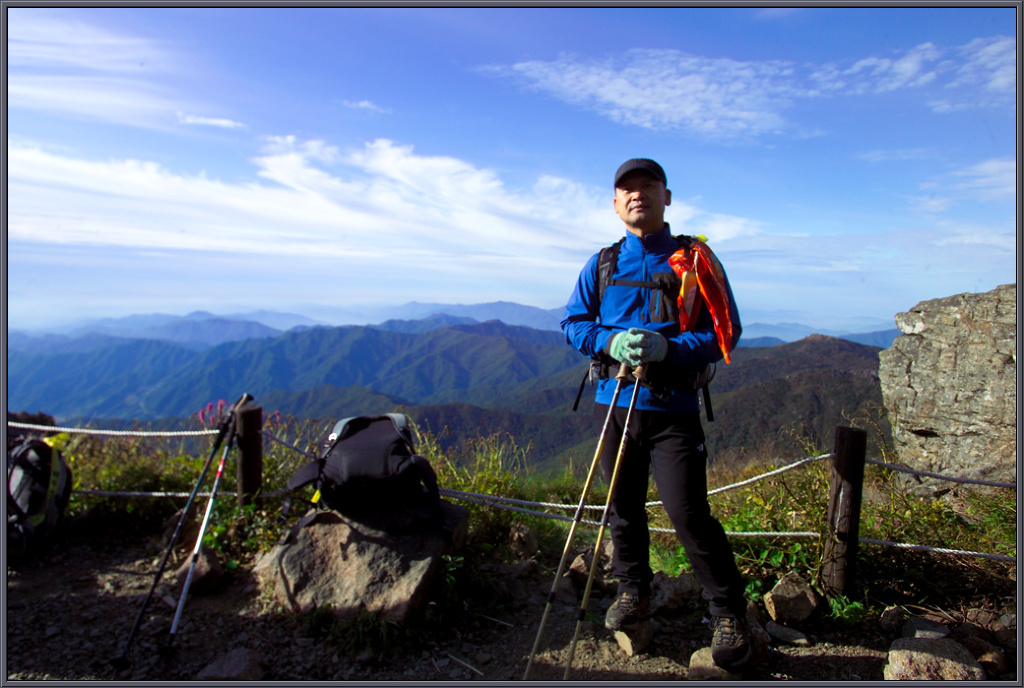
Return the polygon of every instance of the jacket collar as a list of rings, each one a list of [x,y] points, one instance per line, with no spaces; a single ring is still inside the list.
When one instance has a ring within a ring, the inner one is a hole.
[[[666,223],[663,229],[647,235],[642,238],[630,232],[625,233],[626,239],[625,246],[631,250],[664,251],[674,252],[678,247],[677,243],[672,236],[669,223]]]

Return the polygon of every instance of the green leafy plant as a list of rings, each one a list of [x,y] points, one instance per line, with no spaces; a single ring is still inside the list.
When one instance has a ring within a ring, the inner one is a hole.
[[[866,606],[862,603],[858,601],[852,601],[844,595],[838,595],[833,597],[829,598],[829,602],[832,618],[846,622],[858,622],[863,620],[867,615],[868,611]]]

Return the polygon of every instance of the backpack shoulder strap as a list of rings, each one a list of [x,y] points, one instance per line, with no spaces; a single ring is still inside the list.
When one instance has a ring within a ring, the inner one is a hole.
[[[299,468],[287,482],[286,487],[287,491],[292,491],[313,483],[318,479],[321,468],[323,464],[323,459],[319,459],[310,462]]]
[[[407,443],[411,452],[415,451],[415,444],[412,433],[408,416],[398,413],[387,413],[386,416],[391,419],[398,433]]]
[[[358,417],[347,417],[340,420],[334,425],[329,437],[328,442],[332,444],[342,437],[350,422]]]
[[[609,246],[602,248],[598,255],[597,272],[597,280],[598,304],[602,301],[607,287],[612,281],[612,276],[616,270],[618,255],[621,247],[625,240],[625,236],[622,239]]]

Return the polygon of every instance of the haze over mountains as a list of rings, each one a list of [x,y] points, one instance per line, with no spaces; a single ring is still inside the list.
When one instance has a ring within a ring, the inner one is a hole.
[[[8,345],[10,350],[42,352],[54,348],[75,348],[71,341],[99,335],[132,339],[152,339],[175,342],[199,349],[230,341],[277,336],[290,329],[338,324],[363,325],[420,332],[448,325],[498,320],[506,324],[559,332],[562,308],[545,309],[509,302],[496,302],[470,305],[409,302],[401,306],[360,311],[348,309],[334,311],[329,322],[297,314],[264,310],[224,315],[198,311],[186,315],[150,314],[92,320],[32,331],[11,329]],[[789,322],[765,323],[744,315],[742,346],[765,345],[796,341],[812,334],[823,334],[886,348],[899,332],[885,320],[867,320],[855,329],[836,330]],[[82,346],[91,347],[90,341],[83,341]]]
[[[531,443],[531,454],[538,464],[553,464],[577,457],[587,461],[596,441],[590,389],[586,389],[579,413],[570,409],[588,365],[557,329],[558,313],[509,304],[481,305],[417,318],[387,320],[374,325],[324,326],[301,316],[267,312],[222,316],[199,312],[182,317],[153,315],[98,321],[58,334],[11,333],[8,342],[8,410],[42,411],[66,421],[112,424],[130,421],[156,421],[165,426],[184,423],[210,401],[236,399],[243,391],[253,394],[266,411],[320,419],[403,410],[421,425],[443,435],[443,444],[455,445],[480,434],[509,433],[522,444]],[[887,346],[896,333],[863,333],[867,344],[817,334],[791,340],[803,331],[797,325],[758,328],[750,325],[730,365],[721,364],[712,387],[716,422],[706,424],[709,441],[720,453],[747,454],[798,433],[824,438],[845,414],[862,414],[881,400],[877,379],[879,339]],[[507,320],[475,320],[499,312]],[[547,328],[508,323],[514,319]],[[429,305],[418,304],[410,309],[430,310]]]

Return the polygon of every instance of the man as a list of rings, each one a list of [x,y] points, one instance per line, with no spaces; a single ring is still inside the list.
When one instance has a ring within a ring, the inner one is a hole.
[[[609,514],[609,529],[614,546],[613,571],[619,581],[618,595],[606,614],[605,626],[612,630],[634,631],[650,619],[649,602],[653,574],[649,564],[649,534],[645,508],[649,469],[653,474],[666,510],[710,605],[713,626],[712,655],[716,664],[728,670],[738,670],[751,658],[751,644],[745,617],[744,584],[722,526],[711,514],[707,496],[707,458],[694,373],[723,358],[707,302],[703,303],[695,325],[681,332],[677,302],[680,282],[667,261],[681,247],[663,217],[672,200],[661,165],[649,159],[630,159],[616,171],[614,207],[626,228],[613,273],[601,297],[597,253],[584,266],[560,324],[569,343],[588,357],[605,360],[613,372],[597,385],[595,416],[606,418],[615,388],[614,372],[625,362],[632,370],[644,364],[646,381],[639,390]],[[610,481],[632,392],[632,377],[623,386],[609,422],[608,436],[599,459]],[[728,314],[732,324],[731,338],[725,344],[730,352],[740,335],[740,324],[728,282],[722,272]]]

